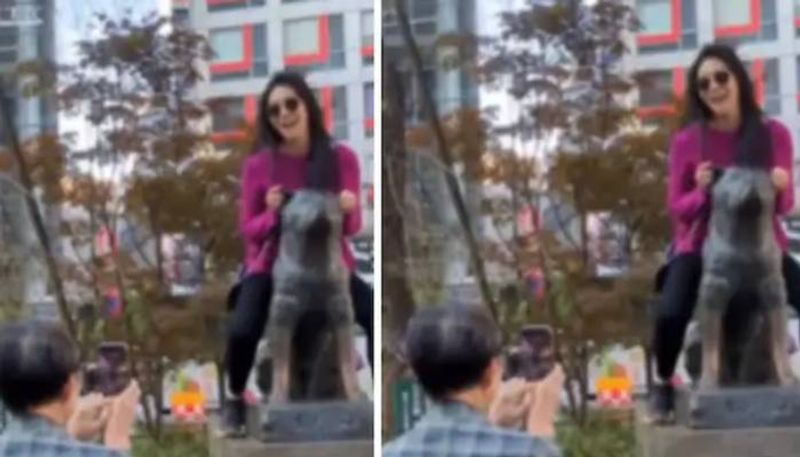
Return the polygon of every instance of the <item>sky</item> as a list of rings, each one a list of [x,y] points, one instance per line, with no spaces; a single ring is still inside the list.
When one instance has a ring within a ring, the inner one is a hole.
[[[83,0],[79,1],[64,1],[56,2],[56,33],[57,59],[59,64],[71,64],[77,62],[77,44],[80,40],[92,37],[92,22],[95,15],[102,12],[113,18],[121,18],[126,10],[130,9],[134,15],[142,15],[154,10],[164,13],[168,11],[170,0]],[[59,130],[63,133],[74,133],[77,148],[87,147],[94,142],[91,127],[79,116],[69,115],[61,113],[59,117]]]

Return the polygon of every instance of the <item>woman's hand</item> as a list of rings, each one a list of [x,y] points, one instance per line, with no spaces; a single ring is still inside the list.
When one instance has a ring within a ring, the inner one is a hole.
[[[699,164],[695,171],[695,181],[698,188],[704,190],[709,187],[713,180],[713,173],[712,164],[710,161],[706,161]]]
[[[277,185],[270,188],[267,193],[265,197],[265,202],[268,209],[275,210],[279,210],[284,200],[284,196],[282,186]]]
[[[356,207],[357,201],[356,197],[353,192],[347,191],[349,190],[345,190],[340,193],[339,197],[339,201],[341,209],[345,214],[352,212]]]
[[[778,167],[772,169],[771,175],[771,179],[773,184],[777,191],[781,192],[787,189],[789,182],[789,174],[785,169]]]

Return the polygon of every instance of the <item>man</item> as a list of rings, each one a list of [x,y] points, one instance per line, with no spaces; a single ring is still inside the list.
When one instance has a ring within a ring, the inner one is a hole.
[[[26,321],[0,326],[0,400],[11,413],[7,427],[0,436],[0,457],[120,457],[128,454],[131,446],[130,437],[140,393],[137,384],[133,383],[120,395],[112,399],[106,399],[99,395],[89,396],[80,403],[78,398],[80,390],[78,351],[66,333],[56,325],[33,321]],[[91,439],[101,434],[104,446],[78,441]]]
[[[412,430],[384,447],[383,457],[546,457],[559,456],[560,452],[553,442],[555,433],[553,423],[559,406],[563,380],[563,371],[558,367],[539,383],[528,383],[516,378],[502,386],[501,339],[500,333],[490,317],[479,307],[447,306],[420,310],[414,315],[409,324],[407,336],[407,357],[419,382],[433,403],[432,408]],[[519,431],[519,424],[523,424],[524,431]]]

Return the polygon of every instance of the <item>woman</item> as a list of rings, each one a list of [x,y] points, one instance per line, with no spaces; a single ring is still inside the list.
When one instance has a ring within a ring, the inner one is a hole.
[[[259,142],[264,145],[248,157],[243,166],[241,189],[240,228],[245,244],[246,276],[242,283],[231,318],[226,354],[227,388],[228,395],[223,418],[223,431],[232,435],[241,434],[245,421],[245,407],[242,395],[269,312],[268,308],[272,291],[271,269],[278,251],[277,234],[279,211],[287,193],[304,187],[337,193],[344,217],[343,238],[341,242],[343,259],[351,273],[350,285],[356,320],[367,333],[369,359],[372,364],[372,315],[373,301],[371,288],[354,274],[354,257],[347,239],[361,229],[361,211],[359,203],[360,178],[357,157],[353,151],[341,144],[334,144],[324,125],[322,112],[311,89],[300,75],[283,71],[272,78],[260,99],[258,116]]]
[[[686,328],[692,317],[702,270],[701,249],[706,236],[710,205],[710,193],[717,171],[731,165],[759,166],[769,170],[777,195],[774,222],[774,235],[784,253],[783,270],[791,303],[795,306],[800,303],[798,289],[799,268],[787,254],[787,238],[780,221],[794,206],[792,174],[793,153],[790,133],[784,125],[773,119],[767,119],[758,105],[753,85],[742,62],[731,47],[713,43],[703,48],[689,70],[686,96],[687,108],[686,126],[672,137],[669,156],[668,207],[673,223],[675,256],[670,262],[663,289],[663,295],[656,317],[653,347],[657,365],[657,380],[651,392],[650,405],[651,420],[658,422],[668,421],[674,409],[674,392],[670,383],[682,345]]]

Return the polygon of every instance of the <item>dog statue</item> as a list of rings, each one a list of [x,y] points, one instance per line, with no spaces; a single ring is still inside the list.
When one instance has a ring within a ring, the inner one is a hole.
[[[294,194],[281,212],[281,228],[278,253],[273,270],[274,289],[269,318],[265,334],[269,340],[270,370],[258,369],[259,376],[264,377],[267,371],[271,372],[271,382],[261,378],[258,383],[270,387],[269,403],[284,404],[292,400],[343,396],[350,400],[356,400],[360,394],[355,371],[353,331],[354,319],[349,286],[349,274],[341,256],[341,235],[343,218],[336,195],[310,190],[301,190]]]
[[[698,318],[702,349],[700,388],[705,390],[724,385],[778,384],[783,386],[796,383],[789,362],[787,347],[786,308],[788,304],[782,272],[782,253],[773,235],[773,220],[776,194],[768,172],[757,168],[733,167],[724,171],[712,189],[712,206],[708,236],[703,249],[703,270],[698,299]]]

